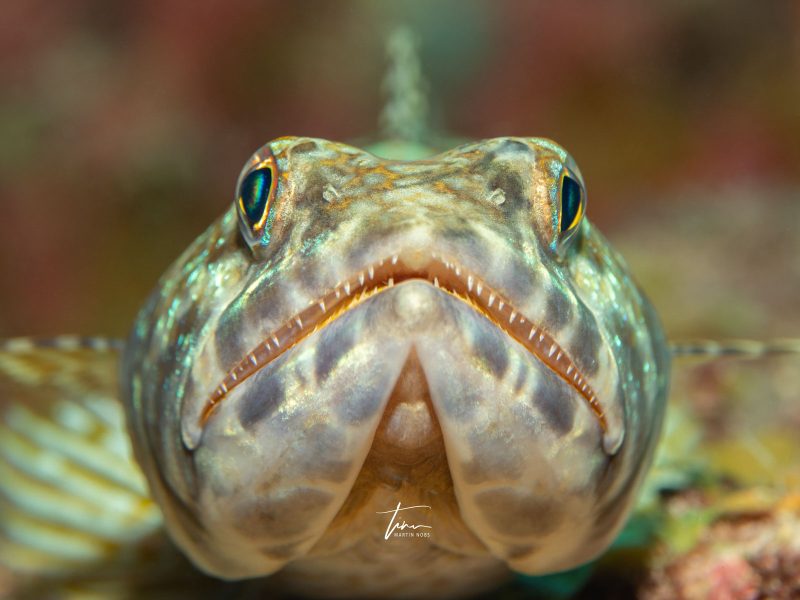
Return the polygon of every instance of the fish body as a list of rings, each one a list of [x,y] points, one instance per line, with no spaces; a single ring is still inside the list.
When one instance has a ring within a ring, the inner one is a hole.
[[[417,161],[386,160],[347,145],[317,139],[288,137],[272,141],[253,155],[240,176],[235,204],[170,267],[138,316],[125,349],[120,382],[135,453],[174,540],[197,566],[218,578],[237,579],[273,575],[294,591],[312,595],[460,596],[494,585],[512,572],[539,574],[567,569],[590,560],[605,549],[622,526],[658,438],[669,376],[669,352],[657,317],[620,258],[584,216],[585,193],[577,166],[558,144],[539,138],[501,138],[472,143]]]

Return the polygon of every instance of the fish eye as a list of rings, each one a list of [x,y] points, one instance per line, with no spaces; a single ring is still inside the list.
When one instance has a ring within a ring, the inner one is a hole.
[[[250,172],[245,178],[240,186],[239,203],[248,220],[251,225],[255,225],[260,222],[266,211],[269,195],[272,185],[273,176],[271,167],[263,167]]]
[[[253,243],[258,242],[265,244],[269,239],[269,231],[273,217],[272,210],[277,184],[277,166],[273,155],[269,153],[261,158],[252,169],[244,173],[240,180],[237,191],[237,202],[242,230],[249,242]]]
[[[577,229],[581,221],[585,211],[586,195],[583,186],[578,178],[565,168],[561,175],[559,187],[559,207],[560,213],[559,218],[560,236],[562,241],[571,237]]]

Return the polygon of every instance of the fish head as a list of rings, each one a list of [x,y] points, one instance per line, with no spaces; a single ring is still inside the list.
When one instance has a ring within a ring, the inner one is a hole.
[[[564,149],[547,139],[506,137],[471,143],[419,161],[386,160],[351,146],[312,138],[282,137],[264,146],[247,162],[239,178],[234,204],[168,270],[140,313],[127,344],[122,377],[133,445],[174,539],[198,566],[218,576],[233,579],[266,575],[325,548],[340,548],[384,533],[377,516],[388,493],[402,489],[416,501],[453,516],[431,538],[452,553],[459,553],[455,529],[472,540],[471,552],[482,552],[520,572],[536,574],[563,570],[588,561],[608,546],[622,525],[657,440],[666,396],[668,353],[659,321],[620,257],[585,217],[586,189],[576,164]],[[409,463],[439,465],[416,481]]]

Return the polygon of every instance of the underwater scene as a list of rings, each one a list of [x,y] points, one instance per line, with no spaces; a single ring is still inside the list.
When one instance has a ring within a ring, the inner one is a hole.
[[[0,598],[226,598],[787,599],[800,597],[800,13],[797,2],[584,2],[466,1],[136,2],[10,3],[0,29],[0,565]]]

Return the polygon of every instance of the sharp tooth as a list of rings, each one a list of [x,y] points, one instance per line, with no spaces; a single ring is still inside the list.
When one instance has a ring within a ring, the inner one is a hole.
[[[548,356],[548,357],[552,357],[555,352],[556,352],[557,348],[556,344],[552,344],[549,351]]]
[[[440,287],[438,277],[434,276],[434,284],[436,288],[438,288]]]
[[[278,338],[274,335],[273,334],[272,339],[277,349],[280,346]]]
[[[351,292],[350,282],[345,282],[344,286],[345,293],[349,296]]]
[[[398,257],[397,255],[393,255],[391,259],[391,264],[394,265],[398,262]]]
[[[390,277],[388,280],[388,287],[392,287],[394,285],[394,281],[393,277]]]
[[[298,328],[303,328],[303,324],[302,321],[299,316],[296,316],[295,319],[295,323],[297,324]]]
[[[587,388],[586,384],[584,383],[581,387],[581,391],[585,392]]]
[[[540,343],[543,342],[545,335],[544,337],[544,333],[540,333],[538,340]]]
[[[524,317],[520,317],[520,324],[524,324],[525,322],[525,321]]]
[[[372,280],[374,279],[374,270],[373,266],[368,267],[368,271],[369,279]]]
[[[318,302],[320,308],[323,313],[326,312],[326,306],[323,300],[320,300],[319,303]]]
[[[250,363],[254,366],[257,366],[257,361],[254,355],[252,354],[250,354],[248,358],[249,358]]]
[[[362,272],[363,273],[359,273],[358,277],[359,285],[362,286],[364,285],[365,279],[364,273]]]
[[[513,323],[516,317],[516,312],[512,310],[512,311],[509,317],[509,323]]]
[[[335,293],[336,299],[340,299],[341,293],[340,289],[338,287],[335,289]]]
[[[566,372],[567,375],[570,375],[574,368],[572,365],[569,365]]]
[[[468,291],[471,292],[473,288],[474,280],[473,276],[471,275],[469,275],[467,279],[468,287]]]
[[[495,298],[495,297],[494,293],[490,293],[488,301],[488,307],[491,308],[494,302]]]
[[[461,271],[460,267],[456,266],[455,271],[456,272],[456,276],[460,277],[461,273]]]
[[[228,392],[228,388],[226,383],[224,382],[222,382],[219,387],[219,388],[222,392],[223,395],[227,393]]]
[[[235,370],[230,373],[231,380],[236,381],[238,378],[238,376]]]
[[[503,301],[499,301],[498,306],[498,310],[501,311],[502,311],[505,305]]]
[[[532,339],[536,332],[536,326],[532,327],[529,333],[528,338],[529,340]]]
[[[476,287],[476,292],[479,297],[482,293],[483,287],[482,283],[478,283]]]
[[[562,356],[562,352],[560,351],[559,351],[556,356],[556,361],[560,361]]]

